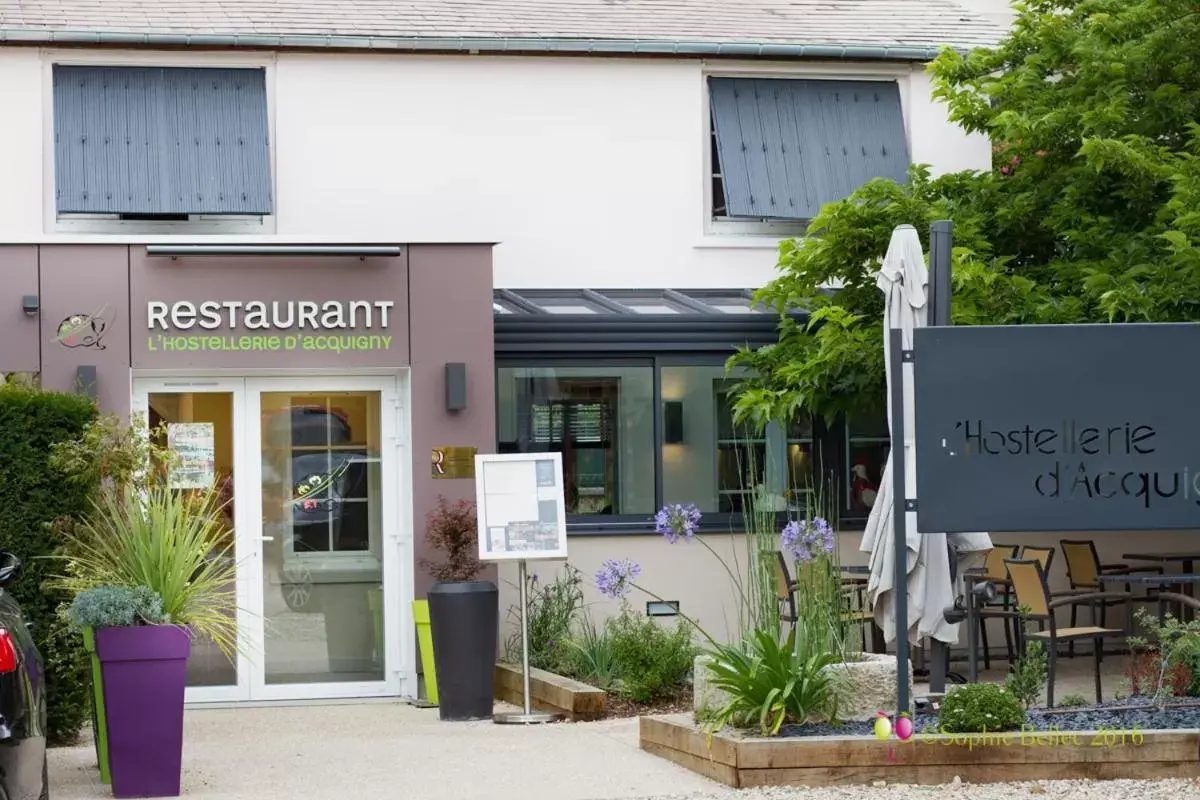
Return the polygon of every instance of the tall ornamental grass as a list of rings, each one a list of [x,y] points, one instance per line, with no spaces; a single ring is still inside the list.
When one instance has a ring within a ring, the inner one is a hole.
[[[216,487],[182,491],[157,483],[140,492],[104,491],[93,501],[93,508],[66,536],[67,573],[61,585],[75,593],[99,586],[145,587],[160,596],[164,613],[171,623],[188,626],[194,633],[210,638],[226,656],[233,657],[237,643],[236,617],[230,612],[236,607],[234,545],[228,540],[220,490]]]

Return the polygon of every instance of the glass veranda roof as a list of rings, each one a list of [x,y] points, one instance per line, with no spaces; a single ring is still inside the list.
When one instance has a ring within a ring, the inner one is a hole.
[[[753,290],[737,288],[725,289],[498,289],[494,291],[493,309],[496,315],[566,315],[575,316],[618,315],[671,316],[772,314],[770,310],[753,302]]]

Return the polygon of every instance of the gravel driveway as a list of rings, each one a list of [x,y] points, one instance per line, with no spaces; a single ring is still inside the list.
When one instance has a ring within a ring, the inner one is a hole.
[[[953,798],[964,800],[1014,800],[1018,798],[1042,798],[1060,800],[1093,800],[1099,798],[1117,798],[1124,800],[1167,800],[1171,798],[1200,798],[1200,785],[1197,781],[1183,780],[1141,781],[1123,780],[1100,782],[1078,781],[1060,781],[979,785],[959,784],[931,787],[903,786],[899,785],[802,789],[798,788],[780,788],[735,790],[651,797],[642,800],[831,800],[843,798],[850,800],[937,800]]]
[[[637,723],[634,719],[522,728],[482,722],[441,723],[436,712],[394,703],[189,711],[186,717],[183,788],[187,800],[295,800],[302,797],[425,800],[777,800],[961,798],[965,800],[1011,800],[1037,795],[1049,798],[1118,798],[1122,800],[1200,798],[1200,785],[1185,781],[1022,784],[936,787],[868,786],[850,788],[731,790],[638,748]],[[111,797],[111,789],[99,784],[93,747],[86,739],[75,747],[53,749],[49,755],[52,800],[98,800]]]

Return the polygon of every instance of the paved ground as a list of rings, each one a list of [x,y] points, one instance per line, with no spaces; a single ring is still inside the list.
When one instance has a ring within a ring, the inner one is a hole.
[[[208,800],[294,800],[301,797],[367,799],[404,797],[413,800],[543,800],[602,800],[697,792],[719,788],[716,784],[637,749],[636,720],[531,727],[499,726],[490,722],[442,723],[436,711],[389,703],[379,704],[188,711],[186,719],[183,796]],[[111,797],[110,790],[99,783],[93,746],[87,745],[50,751],[50,776],[53,800]]]
[[[635,719],[521,728],[479,723],[441,723],[436,711],[389,703],[377,704],[191,711],[187,714],[183,796],[200,800],[289,800],[300,797],[388,800],[399,797],[417,800],[733,800],[1000,800],[1039,795],[1048,800],[1066,800],[1119,797],[1128,800],[1173,800],[1180,797],[1200,798],[1200,787],[1190,781],[1059,782],[1044,784],[950,785],[942,787],[881,786],[805,789],[730,790],[637,749],[637,724]],[[91,743],[51,751],[50,772],[53,800],[80,800],[112,797],[108,788],[100,785]]]
[[[332,797],[365,800],[404,798],[414,800],[719,800],[926,799],[1000,800],[1043,794],[1048,798],[1151,798],[1200,797],[1200,789],[1192,782],[1063,783],[1040,785],[913,787],[857,787],[844,789],[732,791],[638,749],[636,719],[518,728],[485,723],[442,723],[436,712],[397,703],[188,711],[186,721],[183,796],[203,800],[293,800],[298,797]],[[111,797],[110,790],[100,784],[90,741],[78,747],[50,751],[52,799],[79,800]],[[1092,697],[1090,657],[1060,660],[1059,697],[1073,692]],[[1105,661],[1105,698],[1121,690],[1123,659],[1111,657]],[[988,679],[1002,679],[1005,665],[995,663]]]

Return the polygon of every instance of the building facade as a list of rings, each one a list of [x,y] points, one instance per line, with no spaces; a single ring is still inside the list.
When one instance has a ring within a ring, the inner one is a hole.
[[[760,491],[794,506],[788,487],[805,482],[816,462],[837,474],[848,531],[865,517],[887,440],[877,421],[782,425],[754,434],[732,426],[724,362],[735,346],[770,343],[776,320],[748,297],[773,276],[780,239],[801,235],[816,210],[876,176],[902,179],[909,164],[930,164],[935,173],[990,167],[990,143],[956,129],[932,94],[926,63],[944,43],[964,49],[996,40],[997,28],[948,0],[895,4],[867,0],[840,11],[821,4],[687,0],[671,10],[640,0],[620,6],[591,0],[571,5],[486,3],[447,22],[406,2],[377,17],[378,4],[311,2],[280,17],[246,4],[196,3],[167,22],[147,17],[138,4],[23,3],[20,11],[0,11],[0,152],[6,165],[0,187],[0,373],[36,373],[46,388],[93,393],[103,408],[160,422],[232,491],[245,641],[263,655],[231,665],[197,645],[189,698],[194,702],[415,695],[418,669],[409,601],[425,592],[423,519],[440,497],[470,497],[472,481],[438,479],[429,459],[450,446],[489,451],[561,450],[568,471],[572,563],[587,573],[613,555],[641,561],[659,591],[721,636],[733,604],[708,553],[665,549],[650,520],[664,502],[696,502],[718,549],[739,552],[747,496]]]

